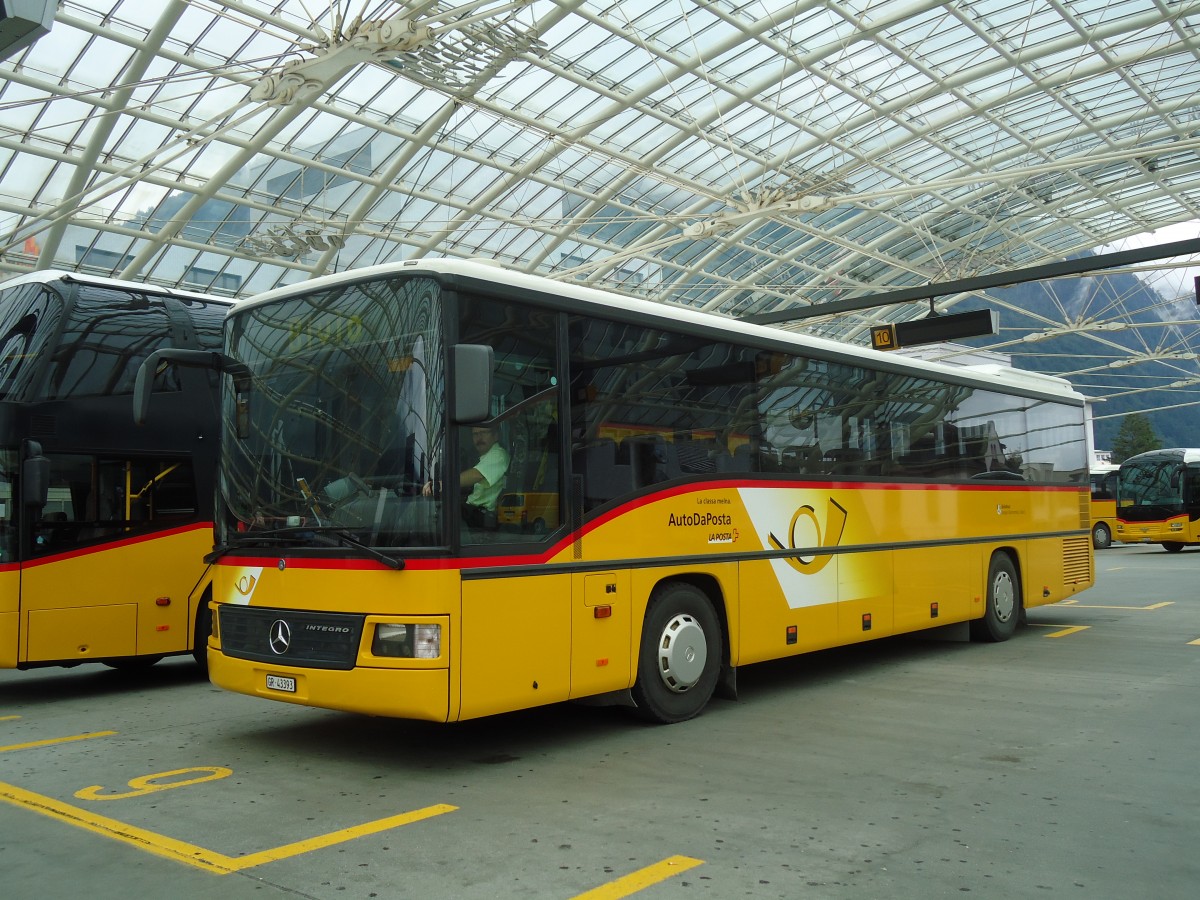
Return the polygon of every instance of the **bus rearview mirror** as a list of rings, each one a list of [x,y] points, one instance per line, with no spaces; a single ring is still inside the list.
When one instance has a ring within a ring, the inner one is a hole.
[[[453,406],[450,412],[452,421],[457,424],[469,424],[483,422],[491,418],[490,404],[494,363],[493,348],[487,345],[471,344],[457,344],[452,347]]]
[[[42,454],[41,444],[34,441],[25,441],[24,456],[21,469],[21,495],[23,504],[28,507],[40,509],[47,503],[50,477],[50,460]]]
[[[237,437],[243,439],[248,436],[250,397],[252,384],[251,373],[247,366],[219,352],[170,348],[154,351],[146,357],[138,369],[133,392],[133,415],[135,424],[142,426],[148,419],[154,377],[160,366],[170,364],[211,370],[230,375],[234,382],[235,404],[235,426]]]

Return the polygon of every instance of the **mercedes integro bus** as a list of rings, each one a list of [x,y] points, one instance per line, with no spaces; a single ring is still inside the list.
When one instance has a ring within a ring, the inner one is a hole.
[[[215,366],[225,372],[210,677],[222,688],[290,703],[447,722],[573,699],[629,704],[652,721],[675,722],[699,714],[716,691],[733,696],[739,666],[956,622],[982,640],[1006,640],[1028,608],[1073,596],[1093,583],[1084,398],[1059,379],[991,367],[948,367],[463,261],[441,260],[367,269],[321,278],[243,301],[229,314],[223,355],[173,355],[177,363]],[[471,469],[478,464],[499,498],[523,494],[525,515],[480,515]],[[477,456],[480,426],[506,462],[500,470]],[[530,516],[530,496],[555,514]]]

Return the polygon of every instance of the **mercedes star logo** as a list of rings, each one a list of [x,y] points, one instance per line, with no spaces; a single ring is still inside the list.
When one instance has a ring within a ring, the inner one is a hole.
[[[287,622],[281,619],[277,619],[270,625],[269,644],[271,651],[278,655],[285,654],[289,648],[291,640],[291,631]]]

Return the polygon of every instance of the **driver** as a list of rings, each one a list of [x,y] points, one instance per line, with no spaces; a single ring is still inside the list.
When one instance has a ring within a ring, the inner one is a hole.
[[[485,519],[485,513],[493,512],[499,497],[504,490],[505,478],[510,461],[509,454],[499,442],[500,436],[498,427],[490,425],[472,427],[472,443],[480,459],[472,466],[459,474],[459,490],[470,491],[464,503],[464,518],[468,524],[482,525]],[[433,495],[433,483],[428,481],[423,488],[424,496]]]

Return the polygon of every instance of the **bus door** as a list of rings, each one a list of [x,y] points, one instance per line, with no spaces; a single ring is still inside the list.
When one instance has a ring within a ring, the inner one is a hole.
[[[20,591],[21,575],[19,561],[19,516],[16,504],[18,499],[14,486],[19,468],[19,457],[16,449],[0,449],[0,668],[14,668],[18,661],[20,622]]]

